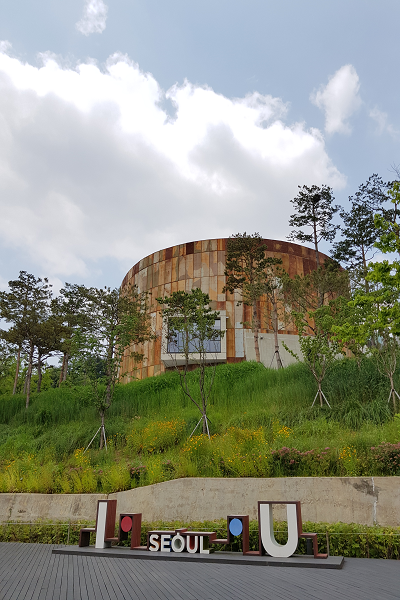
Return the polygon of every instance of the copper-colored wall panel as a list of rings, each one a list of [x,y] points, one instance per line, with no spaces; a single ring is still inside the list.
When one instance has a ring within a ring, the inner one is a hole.
[[[202,254],[200,253],[196,253],[194,254],[193,263],[194,267],[193,268],[193,278],[198,280],[201,276],[202,260]]]
[[[226,249],[226,238],[222,238],[217,240],[217,247],[218,251],[225,251]]]
[[[202,277],[200,281],[201,281],[200,286],[201,291],[206,294],[209,294],[210,290],[209,285],[210,287],[210,278],[208,277]]]
[[[210,275],[209,262],[209,252],[203,252],[201,255],[201,277],[209,277]]]
[[[158,287],[159,283],[159,264],[158,262],[153,264],[153,273],[152,286],[153,288]]]
[[[164,283],[171,283],[172,279],[172,258],[165,260],[165,266]]]
[[[225,305],[226,305],[227,326],[227,328],[234,328],[235,326],[235,305],[234,301],[226,301]]]
[[[289,256],[289,271],[288,269],[289,276],[293,278],[297,274],[296,271],[296,257],[294,256]]]
[[[220,276],[224,276],[226,255],[225,251],[218,250],[217,256],[219,257],[217,258],[218,264],[218,270],[217,275]]]
[[[194,257],[193,252],[192,254],[186,255],[185,262],[185,279],[193,279],[193,275],[194,271],[193,266]]]
[[[217,251],[213,251],[209,253],[209,272],[210,276],[217,276],[218,274],[218,253]]]
[[[157,303],[156,298],[168,296],[178,290],[189,292],[197,287],[209,295],[213,309],[226,311],[227,362],[240,362],[244,359],[235,355],[235,327],[242,328],[241,322],[246,321],[250,322],[252,318],[252,309],[241,304],[237,306],[240,295],[222,291],[226,281],[224,274],[226,255],[226,238],[189,242],[160,250],[142,259],[129,270],[122,283],[122,288],[134,283],[139,290],[149,292],[149,301],[155,314],[155,330],[160,335],[162,328],[161,306]],[[298,274],[306,274],[316,268],[315,253],[313,249],[289,242],[265,239],[267,247],[267,255],[282,259],[282,267],[293,277]],[[123,358],[122,371],[129,373],[123,380],[128,381],[133,377],[143,378],[164,372],[165,368],[161,360],[161,337],[133,349],[145,353],[145,358],[135,372],[133,362],[128,353]],[[270,315],[271,307],[267,298],[262,298],[258,305],[258,315],[261,320],[262,331],[271,331]],[[282,333],[296,333],[292,326],[286,325]],[[325,255],[321,254],[321,262],[325,259]]]
[[[181,280],[185,280],[186,278],[186,257],[184,256],[180,256],[179,260],[178,275],[178,279]]]
[[[225,283],[225,277],[221,276],[217,276],[217,299],[220,303],[221,302],[225,301],[226,297],[226,295],[223,291],[223,290]]]
[[[178,281],[179,277],[179,257],[177,256],[172,258],[171,265],[172,263],[171,272],[171,281],[173,282]]]
[[[233,329],[227,329],[225,333],[226,337],[227,357],[235,357],[235,330]]]
[[[165,268],[166,264],[164,260],[158,263],[158,283],[159,285],[163,285],[165,282]]]
[[[147,280],[146,289],[148,290],[152,288],[153,286],[153,266],[152,264],[148,266],[147,273]]]
[[[213,301],[217,301],[218,300],[217,287],[217,276],[212,276],[214,277],[209,277],[209,293],[208,291],[211,300]]]

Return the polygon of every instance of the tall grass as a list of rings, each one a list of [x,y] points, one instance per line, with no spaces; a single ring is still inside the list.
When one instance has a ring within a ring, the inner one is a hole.
[[[372,465],[359,457],[366,455],[371,447],[386,442],[395,443],[399,441],[399,427],[387,402],[388,384],[370,360],[364,360],[359,369],[355,361],[345,359],[337,362],[324,382],[323,389],[333,409],[311,405],[316,390],[314,381],[309,372],[297,364],[278,371],[251,362],[218,366],[208,412],[214,441],[213,452],[204,441],[198,458],[191,460],[183,451],[185,441],[199,419],[198,409],[181,391],[178,374],[172,372],[156,377],[117,386],[113,403],[107,414],[106,429],[110,450],[108,454],[97,452],[97,439],[88,455],[91,468],[80,463],[75,453],[85,448],[99,427],[99,417],[93,403],[90,386],[64,386],[33,395],[28,410],[23,396],[0,396],[0,478],[3,472],[3,488],[26,490],[28,472],[34,462],[39,472],[47,464],[45,481],[54,483],[52,491],[111,490],[160,481],[176,476],[207,475],[213,476],[285,474],[281,458],[270,464],[265,458],[267,453],[285,446],[294,447],[300,452],[328,446],[336,449],[334,474],[373,473]],[[305,473],[318,474],[318,461],[309,464],[301,458],[300,462]],[[161,441],[178,427],[179,422],[179,436],[169,445]],[[251,442],[240,442],[232,437],[234,431],[244,431]],[[196,389],[198,373],[194,370],[189,377],[192,389]],[[35,480],[31,473],[29,487],[35,487]],[[264,457],[258,466],[255,455]],[[339,460],[340,451],[344,453],[345,458]],[[138,473],[145,473],[145,477],[138,478]],[[5,474],[15,472],[12,478]],[[400,384],[398,373],[395,383]]]

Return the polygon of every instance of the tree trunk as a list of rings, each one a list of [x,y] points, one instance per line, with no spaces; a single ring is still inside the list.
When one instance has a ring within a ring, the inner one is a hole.
[[[39,394],[41,390],[42,376],[42,369],[41,356],[39,353],[38,360],[38,378],[37,387],[37,391]]]
[[[318,382],[318,390],[320,402],[320,405],[322,408],[323,404],[323,398],[321,384],[322,383]]]
[[[257,307],[256,300],[254,300],[253,303],[253,324],[254,344],[255,350],[256,362],[260,363],[259,338],[258,340],[259,327],[259,323],[257,313]]]
[[[66,381],[68,369],[69,358],[69,354],[66,352],[64,355],[63,366],[62,381]]]
[[[60,387],[63,380],[64,368],[66,356],[66,353],[64,353],[63,356],[62,367],[61,365],[59,380],[59,387]]]
[[[274,356],[277,362],[277,369],[283,368],[282,360],[281,360],[279,348],[278,331],[278,314],[276,296],[275,298],[275,291],[271,299],[272,307],[272,319],[274,335],[275,349]]]
[[[30,400],[31,377],[32,375],[32,366],[33,360],[34,346],[32,342],[30,344],[29,358],[28,361],[28,370],[26,380],[26,408],[28,408]]]
[[[320,265],[319,256],[318,239],[317,235],[315,210],[313,207],[313,214],[314,218],[313,227],[313,234],[314,240],[315,252],[317,268],[318,269]]]
[[[363,272],[364,276],[365,290],[367,294],[368,294],[370,290],[369,283],[366,278],[368,271],[368,270],[365,253],[363,244],[361,247],[362,252]]]
[[[105,427],[105,413],[103,409],[100,413],[101,419],[100,439],[100,443],[99,448],[100,450],[103,449],[104,445]]]
[[[389,375],[391,387],[392,402],[393,401],[394,414],[396,414],[396,406],[397,404],[393,378],[393,374],[391,374]]]
[[[21,347],[18,348],[17,360],[15,377],[14,382],[12,395],[15,395],[16,393],[17,386],[18,382],[19,371],[20,367]]]

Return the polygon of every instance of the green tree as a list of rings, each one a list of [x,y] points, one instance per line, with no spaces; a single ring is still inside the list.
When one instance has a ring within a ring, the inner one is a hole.
[[[337,213],[340,207],[332,204],[334,199],[332,190],[329,186],[323,185],[320,187],[313,185],[311,187],[304,185],[303,187],[298,186],[300,190],[298,194],[291,202],[294,206],[296,212],[290,216],[289,225],[295,229],[289,234],[288,239],[294,241],[298,241],[301,243],[308,242],[314,245],[317,267],[321,266],[319,245],[322,240],[332,242],[335,237],[338,226],[332,223],[333,216]],[[312,231],[309,232],[304,231],[304,228]]]
[[[265,255],[267,247],[259,233],[249,235],[245,232],[242,234],[239,233],[229,238],[227,242],[226,265],[225,269],[226,283],[223,289],[232,293],[238,290],[241,294],[241,299],[238,304],[242,303],[252,307],[252,316],[251,327],[254,337],[254,342],[256,361],[260,362],[259,338],[260,322],[260,317],[257,305],[257,301],[262,297],[265,292],[266,286],[266,269],[268,261]]]
[[[23,343],[27,345],[28,361],[28,366],[26,380],[26,408],[28,408],[30,400],[31,382],[35,345],[35,338],[39,326],[49,317],[49,308],[52,296],[51,287],[46,278],[42,279],[29,274],[25,271],[21,271],[17,280],[9,281],[8,285],[10,292],[0,292],[0,317],[12,325],[16,338],[20,340],[17,367],[17,374],[19,370],[19,359]]]
[[[329,306],[326,305],[308,313],[309,320],[312,324],[313,334],[309,335],[308,328],[303,314],[299,314],[295,320],[299,335],[299,343],[301,351],[301,356],[289,349],[285,343],[283,343],[285,348],[298,362],[302,362],[312,374],[317,384],[317,391],[312,406],[313,406],[318,396],[321,407],[324,401],[330,408],[330,405],[322,389],[322,384],[327,373],[336,361],[339,353],[339,347],[337,343],[331,336],[332,317]]]
[[[388,193],[391,203],[391,208],[380,214],[375,215],[375,223],[381,234],[375,245],[383,254],[391,254],[394,259],[374,262],[370,265],[371,269],[368,277],[378,288],[374,293],[374,297],[381,304],[380,321],[380,327],[390,330],[393,335],[400,335],[400,181],[395,181]]]
[[[79,339],[83,339],[83,332],[90,327],[90,312],[87,307],[88,299],[87,287],[81,285],[66,283],[64,288],[60,289],[60,295],[52,301],[52,314],[62,323],[63,329],[63,334],[60,347],[63,356],[62,361],[59,378],[59,386],[67,377],[69,361],[74,355],[78,356],[81,350],[78,343]],[[79,338],[75,335],[78,329],[80,333]]]
[[[101,422],[99,428],[101,449],[106,441],[105,430],[105,416],[112,403],[116,384],[120,376],[120,369],[124,352],[133,345],[140,344],[154,337],[151,331],[150,318],[146,294],[140,294],[135,285],[123,290],[106,288],[101,289],[80,287],[79,294],[86,298],[83,308],[87,314],[84,326],[77,327],[75,334],[75,343],[82,349],[81,354],[86,360],[86,364],[89,369],[88,375],[93,388],[95,404],[99,412]],[[100,361],[104,363],[104,375],[100,380],[95,369]],[[132,350],[130,356],[138,362],[143,358],[143,354]]]
[[[388,307],[379,304],[382,297],[380,290],[375,290],[367,294],[357,295],[349,302],[342,302],[337,308],[337,314],[333,321],[332,330],[334,337],[340,348],[348,348],[360,364],[362,357],[368,355],[374,359],[380,373],[389,379],[390,387],[389,400],[392,399],[394,412],[398,411],[396,397],[400,399],[399,395],[394,386],[394,376],[400,356],[398,338],[393,333],[393,328],[389,326],[385,316]]]
[[[35,357],[38,377],[37,386],[37,392],[41,392],[42,374],[42,370],[45,364],[46,360],[55,354],[60,352],[62,347],[65,329],[61,320],[54,315],[50,314],[47,318],[36,325],[33,334],[35,350]]]
[[[224,334],[222,330],[215,327],[220,312],[211,310],[209,296],[198,289],[192,289],[190,293],[182,291],[173,292],[170,296],[156,299],[162,307],[163,327],[166,332],[165,339],[167,348],[165,350],[173,357],[175,368],[179,375],[182,389],[184,393],[198,409],[201,416],[193,433],[202,422],[202,432],[210,437],[208,422],[207,410],[215,375],[215,366],[207,371],[208,358]],[[197,379],[194,388],[188,376],[189,370],[191,364],[197,365]],[[179,368],[177,357],[180,353],[184,358],[183,365]]]
[[[3,342],[3,347],[7,348],[9,356],[16,356],[15,363],[13,387],[12,388],[12,393],[14,396],[17,390],[21,359],[21,354],[23,354],[25,338],[21,327],[17,324],[6,330],[0,330],[0,338]]]
[[[379,232],[379,237],[374,246],[384,254],[389,254],[391,259],[387,259],[370,263],[366,279],[373,284],[374,288],[367,291],[358,290],[349,304],[350,312],[350,318],[343,324],[334,326],[336,337],[344,341],[355,340],[358,345],[363,346],[375,357],[379,369],[389,380],[391,388],[389,399],[392,398],[394,411],[396,411],[398,394],[394,387],[393,376],[399,359],[398,338],[400,330],[400,181],[395,181],[389,190],[388,197],[391,202],[391,206],[383,205],[383,201],[377,205],[378,211],[375,215],[375,224]]]
[[[381,336],[386,332],[392,336],[400,336],[400,191],[400,181],[395,181],[387,194],[391,202],[391,207],[382,209],[379,213],[375,214],[375,223],[379,232],[379,237],[374,246],[384,254],[389,254],[391,258],[380,261],[376,261],[369,264],[369,272],[367,276],[367,281],[372,282],[375,288],[366,293],[357,291],[352,302],[353,306],[362,308],[364,312],[360,335],[366,339]]]
[[[326,261],[321,267],[303,276],[298,275],[292,279],[287,274],[283,274],[282,281],[282,291],[284,296],[287,318],[297,327],[301,356],[292,351],[284,344],[285,349],[300,362],[304,363],[313,376],[317,384],[317,391],[314,402],[318,396],[322,407],[323,399],[329,404],[322,390],[322,383],[327,373],[337,358],[340,347],[332,335],[332,328],[334,320],[334,307],[339,297],[344,297],[348,303],[349,297],[348,275],[335,261]],[[322,306],[320,303],[323,298]]]
[[[12,385],[15,367],[16,365],[15,352],[15,348],[10,344],[8,340],[4,339],[2,335],[0,335],[0,394],[9,393]]]
[[[322,300],[322,305],[328,305],[331,301],[341,296],[350,301],[350,292],[348,274],[345,270],[341,269],[340,265],[334,261],[328,260],[319,268],[305,275],[297,275],[292,279],[287,273],[283,272],[281,277],[282,285],[282,291],[286,308],[285,313],[287,319],[297,326],[300,318],[303,322],[305,327],[308,328],[308,332],[312,334],[315,330],[315,326],[311,315],[321,307],[321,298]]]
[[[367,294],[370,290],[371,283],[367,280],[368,265],[377,251],[375,245],[381,234],[374,221],[375,214],[382,211],[386,211],[385,207],[387,203],[387,186],[378,175],[374,174],[369,178],[367,182],[359,186],[357,193],[349,199],[351,206],[349,212],[341,208],[340,215],[344,223],[341,227],[342,238],[334,244],[331,253],[333,259],[345,265],[349,273],[354,288],[362,286]]]

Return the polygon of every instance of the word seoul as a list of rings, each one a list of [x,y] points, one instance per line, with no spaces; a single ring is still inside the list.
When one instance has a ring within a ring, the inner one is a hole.
[[[186,551],[192,554],[198,553],[203,554],[210,554],[209,541],[209,537],[216,534],[212,533],[196,532],[188,532],[187,529],[179,529],[174,532],[169,532],[165,531],[161,532],[149,532],[149,539],[148,550],[154,552],[160,551],[163,552],[174,552],[178,553]]]

